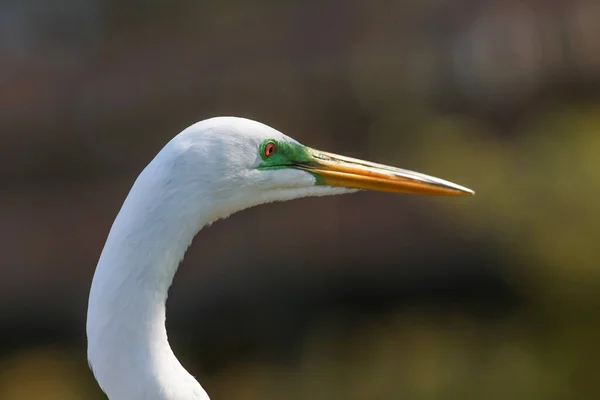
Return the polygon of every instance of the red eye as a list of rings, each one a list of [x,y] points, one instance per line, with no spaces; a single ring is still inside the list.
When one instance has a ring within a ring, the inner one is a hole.
[[[269,157],[274,153],[275,149],[275,144],[272,142],[270,142],[265,145],[264,153],[266,157]]]

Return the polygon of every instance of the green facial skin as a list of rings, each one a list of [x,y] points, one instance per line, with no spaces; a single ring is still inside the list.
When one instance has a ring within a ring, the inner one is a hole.
[[[314,150],[306,146],[295,143],[270,139],[262,142],[259,148],[259,153],[263,161],[257,168],[260,170],[269,170],[287,168],[295,168],[304,170],[315,176],[317,186],[322,184],[322,178],[316,174],[311,172],[308,167],[317,165],[314,155]],[[273,143],[275,147],[273,153],[268,157],[265,152],[266,147],[269,143]]]

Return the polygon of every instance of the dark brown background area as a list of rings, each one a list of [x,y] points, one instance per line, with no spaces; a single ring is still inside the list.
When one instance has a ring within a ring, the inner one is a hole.
[[[244,211],[201,231],[175,279],[168,305],[168,327],[175,352],[215,399],[591,399],[600,396],[595,367],[600,351],[599,294],[600,162],[600,3],[593,1],[440,0],[436,1],[231,1],[3,1],[0,1],[0,399],[102,399],[85,360],[85,317],[90,281],[107,232],[134,179],[165,142],[191,123],[216,115],[236,115],[260,120],[311,146],[433,174],[477,190],[474,198],[430,198],[368,193],[267,205]]]

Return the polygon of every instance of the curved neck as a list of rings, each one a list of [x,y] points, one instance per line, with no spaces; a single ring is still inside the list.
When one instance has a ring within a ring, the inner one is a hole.
[[[169,346],[165,324],[165,308],[168,291],[179,264],[194,236],[207,221],[200,215],[188,215],[168,198],[156,199],[156,190],[140,190],[141,183],[136,182],[117,217],[112,227],[98,264],[91,287],[88,309],[87,331],[88,339],[88,359],[98,383],[111,400],[155,399],[160,400],[207,400],[208,396],[197,381],[182,367]]]

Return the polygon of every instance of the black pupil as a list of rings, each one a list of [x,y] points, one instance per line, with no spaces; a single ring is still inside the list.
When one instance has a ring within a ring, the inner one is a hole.
[[[268,154],[272,154],[273,150],[273,147],[275,147],[271,144],[269,145],[267,150]]]

